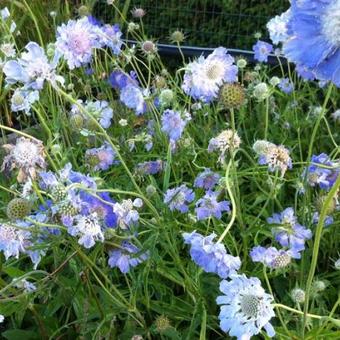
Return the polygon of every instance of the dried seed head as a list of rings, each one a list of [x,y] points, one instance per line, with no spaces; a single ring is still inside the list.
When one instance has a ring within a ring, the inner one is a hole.
[[[225,84],[221,87],[220,92],[220,103],[226,108],[238,108],[244,104],[245,100],[245,92],[243,87],[239,84],[235,83],[236,84]]]
[[[169,320],[166,316],[162,315],[160,315],[160,317],[159,315],[155,321],[156,327],[156,328],[159,333],[161,333],[165,331],[171,327],[170,321]]]
[[[21,198],[14,198],[8,203],[6,212],[9,219],[14,220],[22,219],[28,215],[30,214],[31,208],[30,202],[28,200]]]
[[[135,18],[139,18],[139,19],[144,17],[146,15],[146,11],[142,8],[134,8],[131,12],[133,17]]]
[[[291,296],[292,300],[296,303],[304,303],[305,301],[305,291],[299,288],[294,288],[291,292]]]
[[[171,33],[170,37],[170,41],[173,43],[178,43],[178,44],[182,43],[185,39],[185,36],[183,32],[179,30],[175,30],[175,31]]]
[[[143,42],[141,47],[143,52],[147,54],[154,54],[157,50],[156,46],[151,40],[147,40]]]

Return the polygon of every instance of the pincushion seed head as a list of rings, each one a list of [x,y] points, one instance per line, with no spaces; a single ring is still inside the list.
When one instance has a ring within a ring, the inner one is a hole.
[[[154,84],[156,88],[160,89],[165,88],[167,84],[166,81],[165,77],[158,75],[156,75],[154,80]]]
[[[79,7],[77,11],[78,11],[79,16],[84,17],[89,15],[90,13],[90,11],[88,7],[84,5],[83,5]]]
[[[142,8],[134,8],[131,12],[133,17],[135,18],[139,18],[139,19],[143,18],[146,14],[146,11]]]
[[[6,212],[9,219],[14,220],[22,219],[28,215],[30,213],[31,209],[30,203],[28,200],[21,198],[14,198],[8,203]]]
[[[296,303],[304,303],[305,301],[305,291],[299,288],[294,288],[291,292],[291,296],[292,300]]]
[[[149,54],[154,54],[157,50],[156,46],[151,40],[147,40],[143,42],[141,48],[144,53]]]
[[[82,115],[80,114],[76,114],[70,117],[70,123],[73,128],[80,129],[84,127],[84,119]]]
[[[51,191],[51,195],[53,200],[56,201],[60,201],[64,200],[67,196],[67,192],[64,186],[60,184],[54,186]]]
[[[170,38],[170,40],[171,42],[180,44],[181,43],[185,40],[185,36],[183,32],[179,30],[175,30],[175,31],[171,33]]]
[[[169,320],[166,316],[162,315],[159,315],[155,321],[157,331],[161,333],[165,331],[171,327],[170,321]]]
[[[230,84],[226,83],[221,87],[220,92],[220,103],[226,108],[236,108],[241,107],[245,100],[245,93],[244,89],[241,85],[236,83],[232,83]]]
[[[237,60],[237,67],[240,69],[244,69],[247,65],[247,60],[242,58],[241,58]]]
[[[78,213],[78,209],[71,204],[72,203],[66,202],[60,206],[59,210],[59,214],[63,216],[74,216]]]
[[[286,253],[283,253],[279,255],[273,260],[273,266],[276,268],[283,268],[289,265],[291,261],[291,257],[290,255]]]
[[[167,106],[171,104],[173,102],[174,98],[174,92],[170,89],[165,89],[161,91],[159,98],[161,104]]]
[[[320,292],[325,290],[326,288],[326,283],[324,281],[320,280],[317,280],[313,282],[313,284],[312,288],[313,288],[315,292]]]

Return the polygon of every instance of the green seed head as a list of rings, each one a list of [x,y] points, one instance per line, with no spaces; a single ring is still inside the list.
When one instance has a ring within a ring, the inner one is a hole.
[[[10,201],[7,206],[7,215],[9,219],[13,220],[22,219],[28,215],[30,213],[31,209],[30,203],[28,200],[21,198],[15,198]]]

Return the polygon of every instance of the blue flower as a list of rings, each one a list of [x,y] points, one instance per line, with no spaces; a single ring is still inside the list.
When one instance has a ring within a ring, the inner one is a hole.
[[[336,181],[340,173],[340,165],[337,165],[335,162],[331,161],[328,155],[324,153],[317,155],[313,155],[311,160],[312,164],[306,169],[308,183],[313,187],[317,185],[322,189],[330,190]]]
[[[218,202],[217,200],[218,198],[219,192],[208,191],[203,198],[199,199],[196,203],[196,209],[195,209],[197,216],[197,220],[201,220],[209,218],[213,216],[218,219],[221,219],[222,215],[222,212],[226,211],[227,212],[231,211],[230,210],[230,205],[229,201],[222,201]]]
[[[331,216],[326,215],[324,221],[324,227],[328,227],[330,225],[334,223],[334,218]],[[312,222],[313,224],[317,224],[319,222],[320,214],[318,212],[314,212],[313,216],[312,217]]]
[[[185,93],[197,100],[201,100],[205,102],[210,102],[218,96],[220,86],[225,82],[230,83],[237,81],[238,68],[234,63],[234,58],[228,54],[226,49],[222,47],[216,48],[206,59],[202,56],[187,65],[182,88]]]
[[[129,75],[120,70],[115,70],[110,74],[108,82],[114,89],[118,89],[121,90],[125,87],[129,85],[138,86],[138,83],[136,73],[132,70]]]
[[[155,160],[157,161],[149,161],[137,164],[136,168],[135,169],[136,173],[142,176],[149,175],[153,175],[158,173],[162,171],[164,167],[164,162],[160,160]]]
[[[307,68],[315,73],[317,79],[332,81],[339,87],[340,85],[340,31],[339,20],[340,2],[336,0],[291,0],[290,17],[288,25],[289,29],[289,38],[283,45],[283,51],[288,60],[296,64]]]
[[[271,318],[275,316],[272,296],[266,293],[262,287],[259,279],[254,277],[248,278],[244,275],[234,275],[230,281],[222,280],[220,284],[220,290],[224,295],[218,296],[216,300],[217,304],[221,305],[221,310],[219,316],[220,326],[223,331],[228,332],[230,336],[236,336],[238,340],[248,340],[254,335],[258,335],[263,327],[265,329],[269,337],[273,337],[276,333],[273,327],[269,322]]]
[[[146,112],[147,108],[147,107],[142,90],[138,87],[134,85],[128,84],[128,85],[122,88],[120,95],[120,100],[129,108],[135,111],[136,115],[140,115]]]
[[[205,237],[195,231],[191,233],[183,233],[183,236],[185,243],[191,246],[190,250],[190,254],[192,259],[198,266],[202,267],[204,271],[210,273],[214,273],[218,275],[222,278],[226,278],[236,273],[236,271],[240,268],[241,264],[239,257],[235,257],[227,253],[224,245],[220,243],[214,243],[213,240],[216,236],[214,233],[210,235]]]
[[[123,43],[121,39],[122,33],[118,24],[116,24],[112,26],[107,24],[100,28],[102,29],[98,31],[99,39],[99,41],[102,46],[106,46],[110,48],[115,55],[119,55],[121,51],[121,48]]]
[[[192,202],[194,200],[195,196],[194,192],[185,185],[184,184],[180,186],[172,189],[168,189],[166,193],[164,195],[164,203],[168,205],[171,211],[177,210],[181,212],[181,213],[185,213],[188,212],[188,204]]]
[[[111,268],[118,267],[123,274],[129,272],[131,267],[134,267],[146,260],[149,257],[148,253],[143,253],[138,256],[138,253],[141,251],[135,246],[127,241],[122,241],[121,248],[112,250],[109,253],[109,258],[108,263]]]
[[[162,131],[166,133],[172,141],[176,141],[181,138],[182,134],[187,123],[188,119],[184,120],[181,116],[181,114],[182,113],[168,109],[163,112],[163,114],[161,119],[162,121]]]
[[[27,115],[29,115],[31,108],[32,104],[39,100],[39,92],[36,90],[26,90],[23,88],[17,88],[14,92],[11,98],[11,108],[12,112],[24,111]]]
[[[277,226],[273,230],[273,234],[275,235],[275,239],[279,242],[281,246],[286,247],[290,249],[292,258],[296,258],[297,259],[301,258],[300,252],[305,249],[305,241],[311,239],[312,235],[311,230],[307,229],[303,226],[299,224],[295,215],[293,208],[286,208],[283,212],[274,214],[266,220],[270,224],[274,224]]]
[[[211,169],[207,168],[204,171],[198,174],[194,182],[194,187],[198,188],[202,188],[206,190],[211,190],[217,184],[221,177],[218,173],[213,172]]]
[[[278,44],[281,42],[285,42],[288,38],[288,29],[287,25],[289,20],[290,15],[290,11],[289,10],[279,15],[281,16],[276,16],[270,20],[267,24],[267,28],[269,32],[270,36],[270,38],[274,44]]]
[[[132,201],[131,199],[126,199],[128,200],[124,200],[120,203],[116,202],[113,206],[113,211],[117,217],[117,224],[120,228],[124,230],[129,229],[133,226],[136,225],[139,219],[139,215],[138,211],[133,208],[136,207],[136,200]],[[137,205],[139,206],[139,202],[137,199]]]
[[[265,248],[265,247],[260,246],[256,246],[250,251],[250,255],[252,259],[253,262],[260,262],[271,268],[282,268],[288,265],[291,261],[291,253],[289,250],[285,250],[283,249],[279,250],[274,247]]]
[[[262,62],[267,62],[269,54],[273,51],[273,46],[270,44],[260,40],[253,46],[254,56],[255,60]]]
[[[290,78],[282,78],[278,86],[284,93],[289,94],[293,92],[294,90],[294,84],[288,79]]]
[[[94,148],[86,150],[85,156],[86,162],[91,168],[96,171],[109,169],[109,167],[115,163],[117,163],[117,161],[115,161],[116,153],[108,143],[104,143],[100,148]]]

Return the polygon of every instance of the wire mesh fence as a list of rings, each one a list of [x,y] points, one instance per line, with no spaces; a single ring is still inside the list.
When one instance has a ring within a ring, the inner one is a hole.
[[[186,45],[204,47],[215,47],[221,45],[231,48],[250,50],[254,42],[254,32],[262,32],[263,38],[267,39],[266,30],[266,24],[270,18],[286,10],[289,6],[289,0],[274,0],[270,1],[266,0],[139,0],[137,1],[131,1],[131,8],[136,7],[141,7],[146,10],[147,14],[143,19],[145,30],[149,36],[156,39],[162,43],[168,43],[170,33],[177,29],[182,30],[186,35]]]

